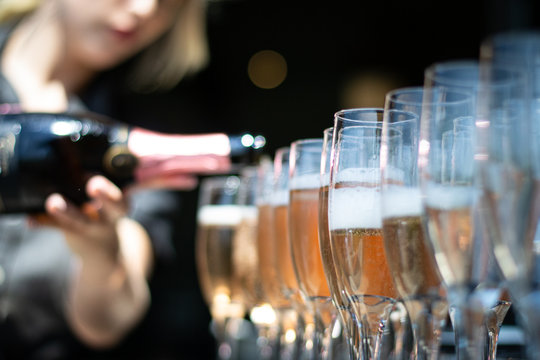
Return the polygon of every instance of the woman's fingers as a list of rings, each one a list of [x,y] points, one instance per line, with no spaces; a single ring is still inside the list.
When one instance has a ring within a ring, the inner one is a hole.
[[[91,204],[96,208],[99,213],[101,220],[110,223],[114,223],[126,215],[127,209],[127,205],[122,192],[116,185],[104,177],[99,175],[91,178],[88,182],[86,187],[88,196],[92,199]]]
[[[57,226],[61,227],[63,230],[73,232],[83,237],[91,237],[98,234],[102,231],[110,232],[114,227],[119,219],[126,215],[127,207],[122,191],[114,184],[103,176],[93,176],[88,182],[86,188],[90,201],[79,207],[66,200],[61,194],[52,194],[46,199],[45,208],[47,212],[54,220]]]
[[[75,232],[83,231],[87,226],[89,221],[87,216],[82,213],[79,208],[69,202],[61,195],[56,193],[51,195],[46,199],[45,208],[47,212],[54,220],[58,226],[65,230]]]
[[[121,190],[113,183],[102,175],[97,175],[90,178],[87,183],[86,188],[87,193],[90,198],[101,198],[119,202],[123,201],[123,195]]]

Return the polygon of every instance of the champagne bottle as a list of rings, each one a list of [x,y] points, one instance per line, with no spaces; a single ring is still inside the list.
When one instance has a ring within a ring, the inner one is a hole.
[[[243,147],[238,145],[238,137],[230,137],[224,134],[191,135],[164,134],[127,126],[102,116],[92,113],[76,114],[21,113],[0,115],[0,213],[34,213],[43,211],[46,197],[54,192],[60,193],[77,205],[87,200],[85,184],[92,175],[102,174],[122,188],[131,183],[161,176],[175,176],[181,174],[224,172],[230,167],[230,157],[247,152],[254,146]]]

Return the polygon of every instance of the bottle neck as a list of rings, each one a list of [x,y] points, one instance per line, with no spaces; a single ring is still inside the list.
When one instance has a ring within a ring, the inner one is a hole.
[[[143,182],[155,178],[182,175],[221,173],[229,171],[231,165],[229,156],[231,149],[229,139],[227,135],[220,133],[197,135],[184,135],[159,133],[140,128],[132,128],[129,133],[127,144],[129,151],[139,160],[135,173],[135,182]]]
[[[130,151],[136,156],[141,159],[150,159],[156,157],[183,156],[195,156],[212,154],[218,156],[229,156],[231,149],[228,136],[221,133],[214,133],[198,135],[190,135],[168,134],[156,132],[140,128],[132,128],[129,133],[127,144]]]

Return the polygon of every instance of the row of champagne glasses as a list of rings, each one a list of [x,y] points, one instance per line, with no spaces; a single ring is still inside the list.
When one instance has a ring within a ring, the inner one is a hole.
[[[255,236],[255,219],[253,201],[246,201],[246,191],[241,186],[254,180],[250,177],[215,178],[205,182],[205,186],[218,184],[225,194],[216,205],[200,207],[200,225],[221,227],[221,235],[214,238],[219,247],[207,239],[206,243],[214,252],[206,255],[208,262],[215,266],[219,263],[219,253],[229,260],[230,285],[219,284],[213,287],[228,294],[214,294],[213,314],[217,323],[225,323],[224,318],[240,318],[246,309],[262,302],[272,303],[280,321],[286,320],[287,311],[305,320],[306,328],[294,328],[295,321],[289,318],[289,325],[283,324],[281,336],[286,336],[287,329],[308,334],[304,340],[311,341],[311,348],[293,347],[286,353],[286,345],[280,352],[282,358],[293,358],[300,354],[306,358],[323,357],[328,345],[322,343],[336,317],[332,307],[328,308],[328,292],[322,272],[322,259],[329,286],[336,288],[332,292],[334,303],[347,333],[356,334],[351,340],[354,357],[373,358],[379,355],[382,336],[381,323],[385,323],[398,298],[404,301],[410,314],[431,315],[426,319],[412,316],[417,329],[423,329],[424,334],[414,334],[424,342],[423,350],[437,352],[439,325],[444,322],[445,304],[441,297],[440,283],[431,259],[423,243],[420,229],[413,230],[419,206],[414,198],[419,190],[395,187],[404,178],[396,179],[396,174],[415,176],[409,171],[398,172],[390,165],[397,164],[407,169],[415,163],[411,150],[417,140],[413,135],[418,120],[411,113],[386,111],[386,123],[399,125],[400,132],[396,131],[387,143],[387,153],[401,156],[389,157],[387,161],[390,171],[383,171],[382,179],[377,175],[383,125],[383,109],[358,109],[339,113],[336,126],[356,125],[343,130],[339,149],[342,160],[348,155],[353,165],[343,165],[345,181],[333,187],[340,189],[347,205],[335,203],[347,217],[363,208],[365,212],[375,211],[373,217],[377,223],[377,200],[360,205],[362,196],[356,200],[354,191],[377,192],[372,183],[383,183],[381,214],[387,203],[398,203],[399,207],[392,206],[384,223],[385,233],[400,231],[410,235],[407,239],[402,235],[384,236],[385,252],[380,238],[381,232],[372,225],[359,225],[378,235],[378,244],[359,244],[368,237],[344,244],[338,256],[348,267],[341,269],[333,267],[332,244],[340,244],[339,238],[330,239],[328,212],[329,175],[325,160],[332,152],[328,145],[332,143],[329,128],[325,132],[325,138],[302,140],[293,143],[291,148],[281,149],[276,153],[273,180],[266,184],[261,182],[259,201],[259,236]],[[279,336],[278,326],[258,327],[266,341]],[[357,168],[359,147],[367,150],[365,164],[371,164],[373,168]],[[390,279],[388,271],[373,275],[387,259],[391,269],[398,268]],[[275,344],[261,348],[262,354],[270,358],[279,352]],[[279,242],[275,235],[280,229],[285,243],[281,254],[277,256]],[[396,90],[391,96],[399,96],[404,103],[403,94],[410,96],[415,89]],[[378,257],[380,263],[369,272],[363,263]],[[348,284],[339,283],[337,273],[349,272],[343,276],[353,280]],[[402,135],[407,126],[411,126],[408,143],[404,144]],[[303,297],[296,297],[296,304],[292,309],[288,300],[292,300],[300,287]],[[223,264],[220,271],[214,271],[214,278],[226,278]],[[389,242],[399,242],[413,249],[408,252]],[[286,229],[289,217],[295,225],[289,233]],[[392,281],[396,282],[395,294],[389,294],[392,290],[380,290],[385,287],[392,289]],[[360,285],[367,280],[384,286]],[[409,214],[403,204],[413,205],[413,212]],[[271,325],[275,320],[265,322],[254,319],[259,324]],[[366,253],[358,263],[357,257],[360,251]],[[355,181],[367,188],[359,190],[355,185]],[[396,290],[411,285],[413,290]],[[289,172],[288,165],[291,157],[294,162]],[[424,306],[425,301],[431,306],[426,313]],[[213,207],[214,221],[209,221],[211,211]],[[414,185],[414,181],[406,181],[403,185]],[[309,219],[311,224],[300,230]],[[281,181],[287,184],[283,193]],[[412,268],[412,274],[407,275],[407,268]],[[273,297],[263,296],[264,290]],[[320,166],[322,177],[317,178]],[[289,269],[288,277],[282,269]],[[271,281],[282,278],[289,281]],[[290,174],[282,179],[282,173]],[[351,237],[357,232],[354,228]]]
[[[540,40],[536,33],[494,37],[484,44],[480,61],[455,61],[438,63],[426,69],[424,86],[394,90],[387,95],[384,109],[369,108],[344,110],[336,113],[332,127],[322,132],[322,138],[298,140],[276,152],[272,164],[261,164],[257,170],[257,190],[251,202],[253,229],[249,244],[239,246],[244,253],[251,249],[250,271],[244,272],[259,281],[241,284],[240,288],[250,288],[250,301],[236,299],[231,285],[226,298],[227,315],[223,316],[215,309],[212,314],[217,323],[225,323],[222,319],[241,316],[247,311],[268,309],[269,316],[258,322],[261,336],[269,346],[263,354],[269,358],[306,359],[349,357],[353,359],[408,358],[407,346],[398,345],[404,336],[397,324],[410,320],[414,339],[412,357],[416,359],[439,359],[441,332],[448,318],[454,330],[456,355],[460,359],[495,359],[499,328],[510,305],[514,304],[527,337],[528,357],[537,358],[536,339],[540,338],[538,289],[536,232],[540,203],[537,199],[538,153],[538,115],[537,68],[540,58]],[[211,309],[223,307],[216,292],[219,286],[205,292]],[[384,346],[389,327],[393,331],[395,346],[389,350]],[[240,256],[231,257],[229,268],[247,266]],[[200,250],[198,262],[218,264],[206,258],[209,252]],[[335,328],[346,338],[348,347],[336,341]],[[233,211],[229,210],[221,219],[230,219]]]
[[[299,140],[277,152],[272,173],[266,163],[260,166],[263,174],[258,193],[251,199],[240,185],[254,182],[251,176],[208,179],[203,186],[213,189],[219,184],[220,196],[213,195],[216,205],[200,207],[199,221],[203,229],[215,227],[221,233],[199,241],[199,263],[219,268],[209,272],[216,284],[212,287],[216,293],[210,302],[215,322],[223,327],[226,319],[242,317],[247,308],[266,302],[272,305],[282,324],[275,324],[276,320],[256,321],[269,326],[259,328],[266,341],[280,341],[275,337],[286,336],[288,329],[305,338],[286,352],[286,338],[280,352],[275,343],[262,349],[262,354],[271,358],[280,353],[282,358],[315,358],[324,356],[328,345],[323,343],[337,312],[350,340],[352,357],[377,358],[381,355],[382,329],[398,300],[405,304],[414,326],[417,358],[436,357],[441,326],[444,322],[447,307],[440,279],[421,227],[421,208],[416,167],[415,147],[418,142],[418,118],[415,113],[393,109],[404,104],[414,104],[422,89],[399,89],[389,94],[386,109],[357,109],[337,113],[335,127],[341,129],[333,151],[329,128],[324,139]],[[331,184],[326,159],[332,160],[332,152],[336,158],[336,176]],[[330,293],[322,272],[323,264],[335,307],[328,307]],[[334,193],[333,215],[329,215],[328,194]],[[258,231],[254,230],[256,217],[253,204],[258,201]],[[383,159],[382,177],[379,173],[380,155]],[[297,328],[298,322],[295,317],[303,320],[304,328]],[[336,215],[331,227],[328,219]],[[288,222],[296,224],[287,231]],[[230,285],[224,284],[229,275]]]
[[[204,184],[205,193],[212,193],[205,188],[218,188],[223,194],[209,196],[216,204],[201,206],[198,219],[201,226],[198,256],[201,273],[214,283],[205,293],[212,294],[209,303],[220,334],[224,333],[225,322],[232,318],[242,318],[248,309],[262,310],[259,304],[270,303],[274,310],[267,309],[272,316],[260,320],[253,313],[261,336],[261,358],[322,358],[329,355],[329,333],[335,320],[339,319],[351,347],[349,355],[354,358],[380,358],[384,325],[398,302],[403,302],[413,322],[416,358],[437,358],[441,327],[446,317],[447,304],[439,273],[422,228],[422,208],[416,165],[419,119],[415,112],[395,109],[404,104],[414,104],[422,89],[407,88],[389,93],[386,109],[357,109],[337,113],[335,125],[339,130],[334,147],[328,128],[323,139],[300,140],[277,152],[272,172],[266,163],[258,169],[264,175],[208,179]],[[250,200],[241,184],[259,183],[257,194]],[[227,359],[232,350],[220,346],[220,353]],[[330,176],[328,163],[333,161],[335,174]],[[203,276],[202,287],[209,282]]]

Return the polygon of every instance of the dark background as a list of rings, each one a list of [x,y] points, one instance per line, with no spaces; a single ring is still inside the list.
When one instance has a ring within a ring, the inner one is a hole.
[[[275,149],[302,137],[320,137],[324,128],[331,126],[333,113],[344,108],[383,105],[385,91],[402,86],[422,85],[424,69],[434,62],[462,58],[477,58],[481,42],[492,34],[500,31],[536,27],[538,20],[536,0],[460,0],[448,1],[426,0],[407,1],[403,0],[354,1],[338,0],[315,2],[303,0],[213,0],[208,3],[208,33],[211,57],[210,65],[202,72],[185,80],[168,96],[143,97],[133,103],[132,110],[136,116],[146,113],[160,119],[155,128],[185,132],[219,130],[238,132],[248,131],[264,134],[268,139],[267,152],[271,154]],[[274,89],[262,89],[255,86],[248,77],[247,67],[250,56],[261,50],[275,50],[287,60],[287,76],[284,82]],[[359,87],[373,89],[372,99],[349,91]],[[155,104],[156,98],[159,104],[157,115]]]

